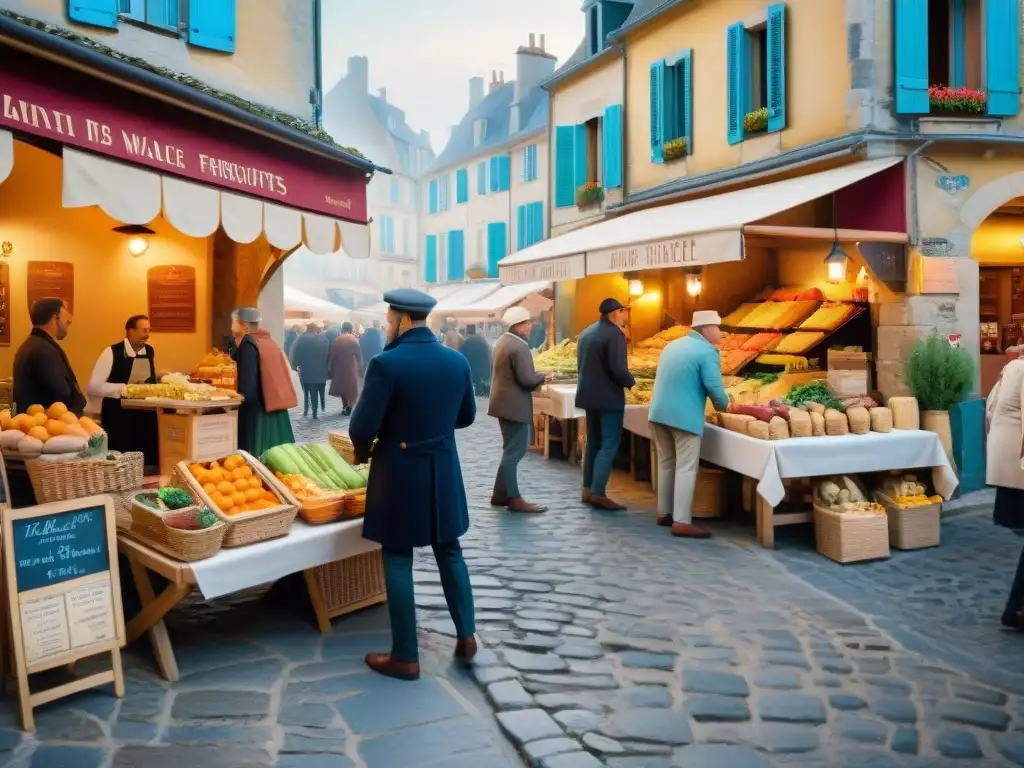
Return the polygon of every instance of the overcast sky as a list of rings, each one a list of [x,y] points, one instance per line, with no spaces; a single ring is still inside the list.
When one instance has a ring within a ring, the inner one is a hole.
[[[557,56],[560,64],[571,54],[586,32],[580,0],[509,0],[330,0],[324,3],[324,86],[326,91],[346,73],[348,56],[361,55],[369,58],[369,82],[371,93],[386,87],[389,101],[405,111],[410,124],[415,130],[428,129],[435,151],[440,152],[448,138],[451,125],[458,123],[468,108],[468,79],[475,76],[485,77],[485,88],[493,69],[504,69],[506,82],[515,78],[515,49],[527,43],[529,33],[546,34],[546,49]]]

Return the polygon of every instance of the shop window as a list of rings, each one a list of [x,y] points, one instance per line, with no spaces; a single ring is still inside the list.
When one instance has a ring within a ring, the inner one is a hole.
[[[742,23],[734,24],[727,29],[727,65],[726,69],[728,140],[733,145],[751,135],[782,130],[786,127],[785,3],[776,3],[768,7],[764,22],[746,26]]]
[[[650,108],[651,154],[652,162],[659,163],[688,155],[692,153],[692,55],[689,49],[672,57],[653,63],[650,72]]]

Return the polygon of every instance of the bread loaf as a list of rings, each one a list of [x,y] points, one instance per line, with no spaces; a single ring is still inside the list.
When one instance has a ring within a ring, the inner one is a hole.
[[[839,436],[849,434],[849,423],[846,414],[834,409],[828,409],[824,412],[825,430],[827,436]]]
[[[856,435],[860,435],[867,434],[871,428],[871,420],[870,415],[867,409],[859,406],[848,408],[846,415],[849,425],[850,432]]]
[[[795,408],[791,408],[789,414],[789,428],[790,436],[794,438],[801,437],[808,437],[812,436],[812,416],[807,412]]]
[[[826,410],[824,405],[814,402],[807,402],[804,406],[808,412],[815,413],[824,414],[825,410]]]
[[[779,415],[772,418],[769,424],[769,439],[775,440],[786,439],[790,437],[789,427],[787,421]]]
[[[825,436],[825,421],[822,413],[812,412],[809,415],[811,421],[812,435],[816,437],[821,436]]]
[[[771,432],[769,424],[753,418],[751,421],[747,423],[747,434],[752,437],[759,439],[767,440],[771,439]]]
[[[915,397],[891,397],[888,402],[888,407],[892,413],[893,428],[897,429],[912,430],[920,429],[920,417],[919,406]]]
[[[889,408],[883,407],[871,408],[869,412],[872,430],[881,433],[888,433],[893,427],[893,417],[892,412]]]
[[[727,413],[719,413],[719,418],[722,426],[726,429],[744,434],[748,434],[747,426],[750,422],[756,420],[753,416]]]

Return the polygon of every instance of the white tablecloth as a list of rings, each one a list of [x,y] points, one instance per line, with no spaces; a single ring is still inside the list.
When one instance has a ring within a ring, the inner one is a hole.
[[[544,402],[541,409],[542,412],[554,418],[562,420],[573,420],[582,418],[586,415],[583,410],[575,407],[575,400],[577,388],[575,384],[551,384],[543,386],[538,394],[540,399]]]
[[[649,422],[649,405],[632,404],[628,404],[625,409],[624,420],[624,429],[639,436],[650,439]]]
[[[784,498],[783,478],[798,478],[898,470],[931,469],[933,483],[938,494],[948,499],[958,486],[958,480],[936,434],[921,430],[894,430],[888,433],[871,432],[865,435],[855,435],[796,438],[774,441],[758,439],[710,424],[705,427],[700,459],[758,480],[757,493],[772,506],[777,506]]]
[[[315,526],[296,520],[287,536],[251,545],[224,549],[213,557],[190,564],[202,597],[209,600],[273,581],[297,572],[375,550],[379,545],[362,538],[362,518]]]

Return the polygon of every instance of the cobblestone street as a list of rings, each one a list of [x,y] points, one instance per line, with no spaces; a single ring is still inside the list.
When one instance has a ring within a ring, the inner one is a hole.
[[[367,674],[360,655],[387,647],[386,611],[377,607],[336,621],[333,633],[320,639],[298,583],[180,611],[172,625],[183,681],[172,686],[156,679],[145,643],[131,648],[127,697],[120,703],[104,692],[77,697],[40,710],[38,739],[21,735],[8,697],[0,735],[5,765],[51,768],[220,766],[509,768],[521,765],[512,745],[539,768],[753,768],[757,766],[1023,766],[1024,754],[1024,637],[1000,630],[997,619],[1022,542],[992,526],[985,510],[948,519],[941,549],[893,555],[887,562],[844,567],[826,560],[801,538],[784,538],[775,552],[760,550],[746,524],[720,524],[710,542],[674,540],[654,524],[651,494],[633,488],[629,513],[597,513],[579,503],[579,468],[529,455],[520,470],[524,495],[552,507],[544,516],[514,515],[488,506],[500,441],[496,423],[484,415],[459,438],[473,524],[463,542],[473,579],[483,649],[470,673],[450,664],[453,631],[430,552],[418,557],[416,575],[426,673],[418,684],[397,683]],[[326,430],[344,425],[332,400],[332,415],[316,423],[296,415],[297,440],[324,439]]]

